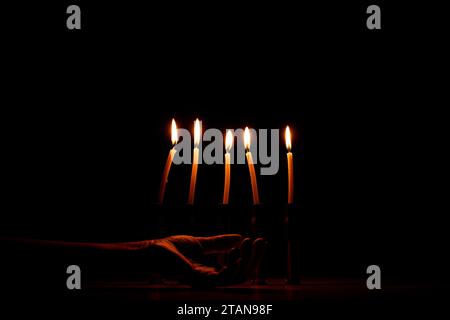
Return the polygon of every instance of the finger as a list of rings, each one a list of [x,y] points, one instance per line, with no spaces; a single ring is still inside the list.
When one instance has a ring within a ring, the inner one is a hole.
[[[204,275],[218,275],[219,272],[216,268],[200,264],[196,263],[193,264],[193,269],[197,272]]]
[[[240,251],[241,253],[240,257],[239,276],[244,276],[247,269],[250,258],[252,251],[252,242],[250,238],[245,238],[240,247]]]
[[[250,258],[251,254],[252,246],[252,242],[250,238],[245,238],[242,242],[239,248],[235,248],[230,251],[230,255],[229,264],[221,270],[220,274],[221,284],[227,285],[241,283],[245,281],[245,275]]]
[[[191,285],[194,287],[199,287],[206,288],[213,287],[219,284],[219,273],[216,269],[206,266],[198,264],[197,263],[194,267],[194,272],[193,276],[190,280]]]
[[[229,251],[226,258],[226,262],[223,266],[221,270],[221,279],[224,281],[221,281],[225,283],[227,279],[236,274],[236,271],[238,267],[238,263],[240,256],[240,249],[239,247],[235,247]]]
[[[231,265],[236,263],[240,256],[240,249],[238,247],[234,247],[236,248],[231,249],[228,255],[228,258],[227,265]]]
[[[248,263],[246,271],[246,277],[252,277],[254,276],[256,271],[259,267],[261,263],[266,247],[267,244],[265,240],[261,238],[258,238],[253,242],[252,247],[251,256]]]
[[[242,240],[242,236],[238,234],[226,234],[222,235],[207,237],[197,237],[195,238],[201,245],[203,247],[204,253],[218,253],[225,252],[237,246]]]

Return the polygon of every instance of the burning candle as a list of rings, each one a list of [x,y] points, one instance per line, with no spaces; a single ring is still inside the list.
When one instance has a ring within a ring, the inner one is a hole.
[[[246,157],[248,164],[251,181],[252,190],[253,202],[254,205],[259,204],[259,197],[257,183],[256,177],[253,160],[252,155],[250,151],[250,132],[248,127],[246,127],[244,133],[244,145],[246,149]]]
[[[172,162],[176,151],[174,147],[178,141],[178,137],[176,123],[174,119],[172,119],[171,138],[173,147],[172,148],[169,153],[165,166],[164,170],[160,187],[159,198],[158,198],[161,205],[163,202],[165,191],[166,185],[168,181],[168,177]]]
[[[194,140],[193,159],[191,176],[190,185],[190,189],[189,193],[188,204],[194,204],[195,192],[196,181],[197,175],[197,171],[199,159],[199,148],[198,148],[200,141],[201,130],[200,126],[200,122],[197,118],[194,124]]]
[[[294,199],[294,183],[293,162],[293,156],[291,150],[291,135],[290,130],[288,125],[286,128],[285,134],[286,146],[288,152],[287,152],[288,174],[288,204],[292,204]]]
[[[230,151],[232,147],[233,137],[233,136],[230,130],[228,130],[226,134],[226,138],[225,145],[226,149],[225,158],[225,176],[224,189],[223,200],[223,204],[228,204],[229,197],[230,181]]]

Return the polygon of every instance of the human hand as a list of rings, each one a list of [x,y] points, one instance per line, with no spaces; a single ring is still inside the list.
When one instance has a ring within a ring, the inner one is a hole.
[[[159,270],[164,275],[193,285],[210,286],[227,285],[241,283],[254,276],[260,264],[265,249],[266,243],[261,237],[253,241],[249,238],[243,239],[242,235],[234,234],[225,234],[221,235],[208,237],[196,237],[184,235],[178,235],[156,240],[152,240],[149,248],[152,252]],[[206,263],[206,256],[213,254],[223,254],[228,252],[228,256],[225,265],[219,266],[211,266]]]

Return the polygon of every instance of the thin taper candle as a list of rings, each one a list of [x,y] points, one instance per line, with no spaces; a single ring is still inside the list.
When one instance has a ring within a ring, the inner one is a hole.
[[[170,151],[166,162],[161,182],[159,195],[158,200],[158,204],[162,204],[164,200],[165,191],[169,173],[174,156],[176,152],[175,148],[173,147]],[[174,119],[172,119],[172,127],[171,132],[172,144],[174,145],[178,142],[178,137],[176,123]]]
[[[287,153],[288,173],[288,204],[292,204],[294,201],[294,176],[293,159],[293,155],[291,151],[291,135],[290,130],[288,125],[285,132],[286,146],[286,147],[288,151]]]
[[[226,135],[226,139],[225,143],[226,147],[225,160],[225,174],[224,187],[223,200],[223,204],[228,204],[229,200],[230,180],[230,174],[231,170],[230,165],[231,161],[230,152],[232,145],[233,140],[233,136],[230,130],[228,130]]]
[[[198,147],[200,142],[200,138],[201,132],[200,123],[198,119],[197,118],[194,124],[194,140],[193,159],[191,175],[190,186],[188,201],[189,202],[187,203],[192,205],[194,203],[195,193],[197,174],[199,158],[199,149]]]
[[[257,182],[252,155],[250,151],[250,132],[248,127],[246,127],[244,131],[244,145],[247,150],[246,155],[251,181],[253,204],[256,205],[260,203],[259,200],[259,196]]]

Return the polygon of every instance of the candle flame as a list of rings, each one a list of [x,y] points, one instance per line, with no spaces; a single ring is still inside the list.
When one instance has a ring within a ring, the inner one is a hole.
[[[285,134],[286,146],[286,147],[289,152],[291,149],[291,135],[290,130],[288,125],[286,128]]]
[[[231,130],[227,130],[225,144],[227,153],[228,152],[231,150],[233,141],[233,136],[231,132]]]
[[[174,119],[172,119],[171,137],[171,140],[173,145],[177,144],[178,140],[178,136],[176,123]]]
[[[246,150],[250,150],[250,146],[251,138],[250,132],[248,127],[246,127],[244,131],[244,145],[246,149]]]
[[[194,127],[194,144],[197,148],[199,146],[201,133],[201,128],[199,119],[198,118],[195,120]]]

